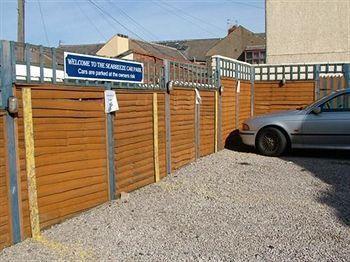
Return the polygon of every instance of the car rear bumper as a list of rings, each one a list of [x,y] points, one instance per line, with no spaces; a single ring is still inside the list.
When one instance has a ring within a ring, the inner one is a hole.
[[[239,131],[241,132],[239,133],[243,143],[246,145],[251,146],[255,146],[255,132],[251,132],[247,131],[248,132],[243,131]]]

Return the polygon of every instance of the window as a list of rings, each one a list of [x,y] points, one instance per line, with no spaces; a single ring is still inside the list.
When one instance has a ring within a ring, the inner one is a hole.
[[[348,93],[346,94],[342,94],[333,98],[330,100],[321,105],[322,112],[350,112],[350,94]]]

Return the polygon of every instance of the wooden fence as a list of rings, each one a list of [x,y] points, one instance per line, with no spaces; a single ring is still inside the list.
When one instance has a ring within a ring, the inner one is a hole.
[[[215,70],[189,65],[184,66],[166,62],[159,72],[162,76],[158,78],[148,76],[154,83],[148,82],[138,86],[85,82],[86,86],[80,81],[69,82],[65,78],[62,83],[57,83],[53,73],[51,84],[46,83],[42,68],[38,82],[34,84],[28,67],[24,83],[17,81],[16,76],[9,77],[17,65],[9,58],[2,70],[1,87],[5,89],[3,102],[13,95],[19,99],[19,113],[11,116],[8,112],[0,111],[0,249],[28,237],[39,237],[41,230],[82,212],[120,196],[124,192],[129,192],[158,181],[183,166],[201,157],[218,151],[230,142],[228,138],[241,127],[242,122],[251,116],[304,106],[312,102],[317,96],[323,81],[309,79],[294,81],[268,80],[254,81],[254,73],[249,64],[240,65],[236,62],[230,64],[224,63],[217,58]],[[120,109],[115,113],[106,114],[104,106],[104,90],[112,88],[116,93]],[[7,127],[13,127],[9,133]],[[3,59],[10,57],[4,54]],[[263,76],[264,70],[259,73]]]
[[[227,143],[227,139],[233,131],[239,129],[242,124],[244,120],[248,119],[252,115],[251,104],[251,98],[252,100],[251,91],[251,82],[244,80],[238,80],[231,78],[223,78],[222,81],[223,91],[221,95],[221,117],[222,127],[221,132],[222,145],[225,145]]]
[[[193,161],[198,158],[215,152],[217,128],[216,107],[218,97],[216,89],[200,90],[201,103],[196,103],[197,99],[195,88],[175,87],[171,92],[146,90],[115,90],[120,110],[112,115],[112,129],[113,145],[109,144],[108,114],[104,112],[104,89],[99,87],[84,87],[43,84],[35,85],[16,85],[14,90],[19,103],[19,111],[15,118],[19,182],[18,189],[18,198],[20,202],[20,223],[22,239],[34,236],[42,230],[66,219],[117,197],[123,192],[129,192],[160,180],[167,175],[167,151],[171,158],[171,172]],[[0,223],[1,241],[1,248],[12,244],[11,220],[10,215],[8,175],[6,171],[5,115],[1,112],[0,121],[0,179],[1,218]],[[170,124],[170,147],[167,149],[167,120]],[[110,175],[109,159],[113,159],[115,173]],[[32,148],[28,136],[31,123],[33,129]],[[166,111],[167,97],[169,102],[169,117]],[[109,147],[113,147],[113,158],[110,158]]]
[[[284,110],[295,109],[299,107],[305,106],[311,103],[315,100],[315,81],[287,81],[287,83],[283,85],[278,81],[263,81],[261,82],[255,82],[254,89],[254,115],[260,115],[273,112]]]
[[[176,86],[169,92],[146,90],[116,90],[120,110],[112,114],[113,130],[113,157],[109,156],[108,123],[108,115],[104,111],[104,89],[100,87],[84,87],[41,84],[37,85],[16,85],[15,94],[19,101],[19,112],[15,120],[18,158],[21,239],[35,235],[35,215],[37,214],[39,231],[116,197],[123,192],[129,192],[160,180],[170,172],[166,169],[169,163],[172,172],[202,156],[216,152],[224,147],[230,134],[241,126],[242,122],[253,114],[258,115],[286,109],[291,109],[311,103],[315,98],[315,81],[289,81],[282,87],[279,81],[263,81],[255,82],[253,87],[250,81],[225,77],[220,81],[224,89],[220,92],[215,89],[200,89],[201,104],[196,103],[196,93],[195,88]],[[1,202],[0,227],[0,248],[7,246],[13,242],[11,221],[9,183],[6,160],[5,114],[1,112],[0,119],[0,170],[0,198]],[[24,94],[28,98],[28,91],[31,110],[30,118],[33,126],[35,181],[35,188],[30,180],[28,165],[28,150],[24,104]],[[109,159],[113,159],[115,173],[110,175]],[[36,192],[35,205],[31,196],[33,188]],[[167,117],[167,100],[170,113]],[[167,121],[170,127],[167,138]],[[171,162],[167,163],[167,153]]]

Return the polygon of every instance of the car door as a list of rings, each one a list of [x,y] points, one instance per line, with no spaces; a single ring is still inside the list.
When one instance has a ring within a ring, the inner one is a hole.
[[[302,141],[305,147],[323,148],[350,148],[350,93],[343,93],[332,98],[320,105],[320,113],[314,113],[313,111],[306,115],[302,124]]]

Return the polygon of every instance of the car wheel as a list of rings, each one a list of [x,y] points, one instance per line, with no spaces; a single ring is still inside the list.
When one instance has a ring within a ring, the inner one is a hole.
[[[256,145],[258,150],[262,155],[269,156],[279,156],[286,150],[287,146],[287,139],[283,133],[279,130],[277,128],[269,127],[260,131],[258,135]]]

